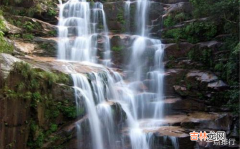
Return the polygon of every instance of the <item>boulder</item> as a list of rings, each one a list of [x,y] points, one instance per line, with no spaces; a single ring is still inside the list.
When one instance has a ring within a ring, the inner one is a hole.
[[[20,28],[11,24],[2,17],[0,17],[0,19],[3,19],[3,22],[6,28],[6,32],[10,34],[19,34],[23,32],[24,31]]]
[[[10,21],[15,20],[13,25],[16,25],[17,27],[22,29],[24,33],[30,33],[34,35],[45,36],[50,36],[52,32],[57,30],[57,28],[56,26],[51,24],[37,19],[24,16],[8,15],[4,17],[8,22],[12,22]],[[15,23],[18,22],[20,23]]]
[[[195,80],[199,82],[200,84],[200,88],[204,89],[208,88],[214,90],[220,90],[225,89],[229,86],[221,80],[219,80],[217,76],[211,72],[205,72],[197,70],[193,70],[189,72],[188,73],[186,76],[187,81],[191,82],[194,81]],[[193,83],[189,83],[191,84]]]
[[[2,75],[1,77],[4,79],[5,79],[9,76],[8,75],[13,67],[12,67],[15,62],[19,62],[23,61],[9,54],[1,53],[0,54],[0,71]]]

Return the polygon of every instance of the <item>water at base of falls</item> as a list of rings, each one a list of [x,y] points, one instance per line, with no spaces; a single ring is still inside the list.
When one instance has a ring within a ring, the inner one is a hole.
[[[110,69],[101,68],[105,71],[100,73],[92,72],[85,75],[76,73],[70,70],[73,78],[77,111],[85,106],[91,133],[91,139],[92,149],[129,149],[128,145],[132,149],[151,149],[153,134],[146,131],[159,126],[154,120],[161,120],[164,114],[163,107],[164,90],[163,86],[164,82],[164,69],[163,60],[164,48],[160,40],[150,38],[147,36],[148,30],[146,27],[147,23],[147,16],[150,3],[148,0],[137,0],[136,19],[136,34],[132,46],[132,51],[131,60],[128,65],[128,69],[132,74],[126,78],[128,83],[124,81],[120,74]],[[111,66],[110,41],[108,35],[108,31],[105,14],[102,3],[98,2],[91,4],[85,0],[70,0],[60,6],[60,13],[58,29],[59,29],[58,56],[59,60],[76,61],[84,61],[102,64],[106,66]],[[126,120],[119,129],[115,121],[116,117],[111,106],[111,102],[120,106],[126,115]],[[131,2],[127,1],[125,7],[125,17],[129,22],[126,27],[128,33],[130,30],[130,8]],[[147,49],[153,51],[154,58],[152,67],[148,67],[146,61],[146,53]],[[77,137],[81,138],[82,127],[80,123],[76,123],[77,133]],[[147,80],[153,82],[148,86],[148,90],[140,87],[145,86],[144,81]],[[102,57],[97,57],[97,52],[101,52]],[[148,123],[142,123],[145,119],[150,119]],[[78,149],[82,145],[78,142]],[[171,137],[172,142],[176,141]]]

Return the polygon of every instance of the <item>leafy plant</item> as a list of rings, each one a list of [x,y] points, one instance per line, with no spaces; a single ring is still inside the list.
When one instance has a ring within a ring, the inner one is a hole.
[[[27,21],[23,24],[23,28],[27,30],[28,31],[33,31],[34,29],[34,24],[32,22],[28,21]]]
[[[169,27],[173,26],[177,23],[176,22],[172,16],[171,15],[167,16],[164,20],[164,26]]]
[[[25,34],[23,34],[22,37],[27,40],[33,40],[34,36],[33,34],[27,33]]]

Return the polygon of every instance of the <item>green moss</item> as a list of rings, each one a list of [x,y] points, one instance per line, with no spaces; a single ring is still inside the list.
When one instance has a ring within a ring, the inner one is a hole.
[[[56,30],[52,30],[47,33],[51,36],[57,36],[57,31]]]
[[[121,46],[114,46],[113,48],[112,46],[112,51],[119,52],[123,50],[123,47]]]

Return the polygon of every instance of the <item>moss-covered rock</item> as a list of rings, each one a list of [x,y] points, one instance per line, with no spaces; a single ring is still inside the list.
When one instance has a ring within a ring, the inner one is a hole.
[[[44,71],[38,68],[34,68],[28,64],[23,62],[19,62],[14,64],[10,73],[4,81],[1,90],[0,88],[1,96],[1,105],[5,105],[3,109],[7,109],[1,111],[2,118],[1,123],[2,126],[1,131],[5,137],[4,138],[1,143],[2,147],[5,148],[10,145],[14,148],[17,146],[22,148],[26,148],[27,146],[31,148],[40,148],[47,139],[51,133],[55,132],[60,126],[77,117],[77,112],[75,107],[74,96],[74,90],[69,86],[62,84],[70,84],[70,76],[59,72],[55,73],[49,72]],[[10,133],[16,132],[13,136],[9,136],[6,134],[12,134]],[[82,117],[84,113],[79,113]],[[21,131],[22,133],[16,133]]]

